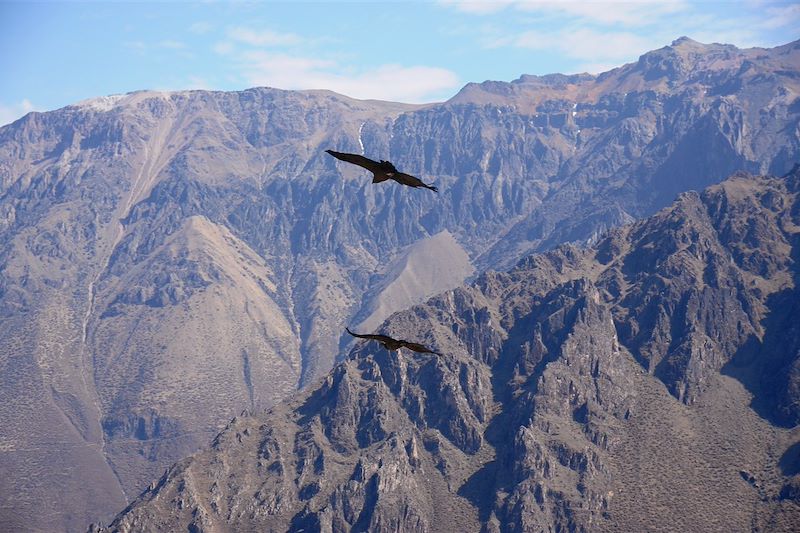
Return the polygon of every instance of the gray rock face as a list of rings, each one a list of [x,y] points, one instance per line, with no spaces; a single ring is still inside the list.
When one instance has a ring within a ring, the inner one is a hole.
[[[173,466],[107,528],[114,531],[199,530],[203,531],[304,529],[326,531],[530,531],[793,530],[800,524],[798,497],[797,386],[774,369],[798,366],[793,305],[784,305],[784,292],[795,290],[800,232],[800,167],[784,178],[737,175],[703,192],[683,194],[672,206],[643,221],[614,231],[585,249],[567,245],[524,260],[508,273],[485,272],[471,285],[452,290],[392,317],[384,327],[389,334],[413,332],[445,355],[387,352],[375,344],[361,344],[321,382],[263,414],[236,417],[209,448]],[[786,350],[773,350],[776,337],[789,338]],[[751,228],[744,240],[732,228]]]
[[[408,302],[421,302],[438,280],[417,273],[435,273],[450,288],[476,268],[508,268],[524,255],[568,241],[596,241],[609,228],[654,212],[685,190],[717,182],[736,169],[784,174],[799,155],[800,44],[747,50],[682,40],[602,76],[525,76],[511,83],[470,84],[447,103],[425,106],[354,100],[325,91],[299,92],[259,89],[238,92],[137,93],[93,100],[50,113],[34,113],[0,130],[0,393],[4,479],[0,499],[0,526],[21,528],[20,516],[37,516],[33,528],[75,530],[109,515],[171,463],[204,445],[237,411],[266,408],[323,376],[350,344],[340,333],[351,320],[380,320],[391,310],[380,299],[403,289]],[[725,262],[709,268],[707,276],[723,276],[729,292],[698,290],[688,274],[662,292],[661,279],[696,261],[682,255],[651,276],[645,266],[659,257],[644,251],[603,286],[621,299],[611,316],[629,325],[616,328],[636,360],[665,383],[671,393],[688,404],[695,402],[718,369],[759,358],[752,340],[733,363],[716,353],[740,340],[719,340],[719,330],[741,323],[741,339],[759,339],[764,326],[743,320],[765,304],[741,302]],[[744,380],[781,424],[792,424],[796,345],[769,338],[782,355]],[[483,437],[472,425],[484,400],[445,388],[437,393],[449,408],[427,421],[467,454],[483,449]],[[442,194],[371,185],[362,171],[336,162],[322,151],[327,147],[385,158],[439,186]],[[786,266],[764,262],[746,223],[728,228],[739,270],[768,277]],[[529,342],[528,373],[557,358],[560,339],[578,326],[568,316]],[[475,330],[463,319],[464,345],[489,366],[504,350],[492,328]],[[557,297],[587,321],[605,315],[576,303],[593,289],[577,287]],[[442,254],[414,253],[443,234],[459,259],[455,266]],[[662,237],[669,250],[681,250],[692,232]],[[34,511],[57,497],[64,512],[45,516]],[[767,235],[775,225],[756,218],[757,233]],[[776,394],[762,380],[787,379]],[[380,423],[356,439],[378,438]],[[463,311],[479,322],[487,317],[468,306]],[[511,507],[493,510],[495,521],[512,512]],[[563,504],[548,504],[549,513],[564,513]],[[606,262],[621,253],[610,243]],[[401,407],[430,411],[426,402]],[[782,301],[791,306],[795,293],[784,292]],[[60,464],[81,465],[65,474]],[[767,295],[771,284],[754,282]]]

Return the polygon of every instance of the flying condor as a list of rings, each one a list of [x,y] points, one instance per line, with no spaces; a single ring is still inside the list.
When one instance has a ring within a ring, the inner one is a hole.
[[[378,341],[387,351],[396,351],[404,347],[415,352],[422,353],[429,353],[437,355],[443,355],[440,353],[432,350],[421,344],[392,338],[388,336],[379,334],[357,334],[346,328],[346,331],[352,336],[365,339]]]
[[[416,177],[405,173],[399,172],[391,162],[382,160],[378,162],[357,154],[344,153],[331,150],[326,150],[326,152],[337,159],[357,165],[369,170],[374,175],[372,183],[379,183],[390,179],[407,186],[414,188],[423,187],[438,193],[437,187],[426,184]]]

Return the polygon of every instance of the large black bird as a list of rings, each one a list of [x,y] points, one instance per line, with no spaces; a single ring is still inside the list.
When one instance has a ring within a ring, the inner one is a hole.
[[[395,339],[385,335],[377,334],[357,334],[346,328],[346,331],[352,336],[365,339],[378,341],[386,350],[392,351],[396,351],[403,347],[419,353],[429,353],[437,355],[442,355],[441,353],[431,350],[424,345],[404,340]]]
[[[378,162],[357,154],[344,153],[331,150],[326,150],[326,152],[337,159],[363,167],[373,173],[373,178],[372,183],[379,183],[390,179],[407,186],[415,188],[422,187],[438,192],[437,187],[426,184],[416,177],[405,173],[399,172],[391,162],[382,160]]]

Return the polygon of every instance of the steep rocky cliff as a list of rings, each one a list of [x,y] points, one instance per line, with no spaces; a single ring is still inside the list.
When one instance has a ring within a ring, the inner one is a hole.
[[[701,193],[689,192],[649,219],[610,232],[588,249],[567,245],[522,261],[508,273],[486,272],[470,285],[447,292],[392,317],[383,328],[387,333],[418,338],[444,354],[388,353],[375,343],[358,346],[318,384],[262,414],[243,414],[231,422],[208,449],[174,465],[109,526],[114,531],[196,530],[447,531],[790,531],[800,526],[798,488],[798,364],[796,313],[800,233],[800,168],[784,178],[737,175]]]
[[[355,100],[325,91],[293,92],[261,88],[240,92],[143,92],[100,98],[48,113],[33,113],[0,130],[0,411],[3,487],[0,496],[0,527],[77,530],[119,508],[168,465],[204,445],[237,411],[266,408],[326,373],[351,340],[340,336],[345,324],[379,324],[401,305],[419,303],[435,290],[456,286],[475,269],[511,267],[523,255],[568,241],[595,241],[606,229],[656,211],[679,192],[717,182],[736,169],[783,174],[800,153],[800,44],[745,50],[683,39],[601,76],[525,76],[511,83],[470,84],[447,103],[422,106]],[[686,307],[686,324],[708,294],[659,291],[657,278],[634,281],[622,277],[619,290],[652,291],[652,304],[633,298],[616,311],[634,317],[623,334],[635,357],[689,403],[707,386],[701,377],[723,362],[706,358],[705,337],[677,336],[672,352],[655,347],[660,338],[674,335],[662,315]],[[365,173],[325,155],[326,147],[391,159],[401,168],[439,186],[441,194],[370,184]],[[785,356],[764,371],[787,379],[793,349],[774,340]],[[747,253],[747,230],[731,228],[742,239],[741,260],[770,269]],[[766,401],[782,405],[784,421],[792,420],[790,399],[780,392]],[[712,343],[716,316],[698,317]],[[52,515],[34,512],[49,500],[63,502]]]

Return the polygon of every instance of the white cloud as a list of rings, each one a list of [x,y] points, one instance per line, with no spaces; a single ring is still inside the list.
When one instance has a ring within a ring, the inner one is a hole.
[[[344,68],[336,62],[331,60],[266,53],[262,51],[251,51],[242,56],[242,74],[250,85],[278,87],[284,89],[327,89],[359,99],[377,99],[417,103],[426,102],[446,91],[453,91],[459,87],[458,77],[451,71],[442,68],[423,66],[405,66],[388,64],[357,72]]]
[[[773,8],[765,7],[759,10],[757,15],[733,12],[728,16],[719,16],[708,13],[698,13],[693,15],[690,20],[683,21],[683,29],[681,33],[703,43],[719,43],[732,44],[741,48],[761,46],[774,46],[786,43],[784,34],[774,30],[792,23],[792,17],[800,15],[800,11],[783,7]]]
[[[701,42],[715,42],[735,44],[740,47],[777,45],[786,42],[786,30],[800,29],[800,4],[781,0],[751,0],[727,3],[705,3],[686,0],[525,0],[479,3],[457,0],[447,0],[441,3],[463,12],[483,15],[485,20],[502,25],[502,31],[484,32],[479,38],[485,48],[520,46],[533,49],[560,51],[573,58],[583,59],[589,63],[626,59],[670,42],[679,36],[686,35]],[[630,54],[621,53],[630,45]],[[594,42],[587,41],[587,37],[594,38]],[[529,28],[540,28],[535,33]]]
[[[227,55],[232,53],[235,49],[235,45],[228,41],[221,41],[216,43],[212,46],[212,50],[216,53],[220,55]]]
[[[0,104],[0,126],[12,123],[26,114],[32,111],[38,110],[38,108],[27,99],[24,99],[16,104],[6,105]]]
[[[603,24],[620,24],[632,26],[644,26],[652,24],[655,17],[678,12],[686,9],[688,5],[686,0],[540,0],[493,1],[444,0],[443,4],[462,12],[483,15],[493,14],[511,7],[520,11],[552,15],[563,15],[587,22]]]
[[[764,10],[767,18],[760,22],[759,26],[764,29],[776,29],[800,22],[800,4],[789,4],[791,5],[772,6],[768,7]]]
[[[497,12],[502,10],[515,3],[512,1],[497,0],[493,1],[486,0],[482,1],[458,0],[443,0],[441,3],[462,12],[483,15]]]
[[[751,29],[744,27],[731,27],[727,28],[723,27],[717,28],[709,27],[709,30],[701,30],[693,33],[689,36],[695,40],[702,43],[709,43],[732,44],[741,48],[745,48],[759,46],[763,41],[759,34]]]
[[[785,28],[795,31],[795,35],[800,29],[800,4],[791,4],[785,5],[769,6],[764,9],[764,19],[757,23],[756,27],[768,33]]]
[[[148,49],[147,44],[142,41],[127,41],[123,42],[124,46],[133,50],[138,53],[143,53]]]
[[[231,58],[240,77],[250,86],[268,86],[285,89],[327,89],[360,99],[379,99],[409,102],[424,102],[443,97],[442,93],[456,90],[460,84],[458,78],[452,71],[441,68],[420,65],[410,66],[390,64],[357,69],[346,66],[341,62],[341,58],[331,59],[324,56],[283,51],[274,53],[267,49],[297,47],[319,49],[322,43],[330,40],[319,36],[308,39],[297,34],[279,32],[264,28],[237,26],[228,29],[225,40],[216,43],[212,48],[218,54]]]
[[[517,7],[527,11],[542,12],[572,16],[584,21],[607,25],[618,24],[630,26],[649,26],[659,17],[679,12],[687,8],[687,3],[683,0],[610,0],[588,1],[566,0],[552,0],[548,2],[518,2]]]
[[[538,32],[534,31],[526,32],[512,39],[510,43],[518,47],[539,50],[555,50],[569,57],[592,63],[610,64],[615,62],[636,59],[641,54],[658,47],[664,42],[657,36],[645,37],[629,32],[605,32],[584,28],[567,28],[551,32]]]
[[[207,22],[203,21],[199,21],[194,23],[189,26],[189,32],[199,35],[203,35],[209,33],[213,29],[213,25]]]
[[[161,48],[176,50],[183,50],[187,48],[186,44],[180,41],[172,40],[162,40],[157,43],[157,46]]]
[[[236,41],[259,47],[268,46],[289,46],[298,44],[303,41],[300,36],[292,33],[286,33],[276,32],[265,29],[257,30],[245,27],[233,27],[228,32],[228,37]]]

